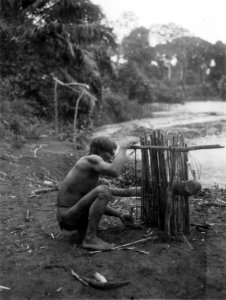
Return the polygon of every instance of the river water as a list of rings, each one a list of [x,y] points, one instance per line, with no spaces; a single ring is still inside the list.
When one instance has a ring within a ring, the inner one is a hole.
[[[102,126],[96,129],[94,136],[103,135],[111,136],[119,145],[126,138],[139,141],[139,137],[144,129],[161,129],[167,131],[173,128],[183,128],[184,132],[190,131],[196,134],[187,139],[187,143],[189,146],[194,145],[212,145],[219,144],[225,147],[221,149],[202,150],[192,151],[189,154],[190,167],[196,171],[196,179],[199,180],[203,187],[209,187],[217,184],[220,187],[226,188],[226,111],[226,102],[216,101],[197,101],[193,102],[186,102],[185,104],[159,105],[155,104],[155,111],[151,118],[132,120],[132,121]],[[200,129],[203,125],[206,129],[206,134],[203,134]]]

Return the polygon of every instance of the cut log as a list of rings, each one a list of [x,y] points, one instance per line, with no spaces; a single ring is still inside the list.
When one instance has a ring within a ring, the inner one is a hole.
[[[192,180],[187,180],[189,181],[174,182],[173,187],[173,193],[176,195],[189,196],[197,194],[201,189],[201,184],[199,182]]]

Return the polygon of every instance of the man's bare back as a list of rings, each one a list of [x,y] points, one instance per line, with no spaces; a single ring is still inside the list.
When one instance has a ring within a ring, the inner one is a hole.
[[[113,177],[117,177],[121,172],[125,158],[126,147],[121,147],[116,158],[111,162],[116,145],[106,137],[101,137],[93,140],[90,147],[90,155],[80,158],[68,174],[63,182],[58,195],[57,206],[58,206],[57,217],[61,229],[70,230],[79,230],[77,231],[87,230],[83,242],[83,247],[93,249],[111,249],[114,245],[104,242],[96,236],[96,231],[101,218],[103,214],[119,217],[124,224],[132,222],[130,216],[125,215],[109,206],[108,203],[112,198],[111,192],[107,186],[103,185],[98,185],[100,176],[105,175]]]
[[[93,165],[92,167],[93,162],[99,158],[95,155],[87,156],[80,158],[76,164],[71,170],[66,177],[63,182],[58,196],[58,207],[62,206],[65,207],[70,207],[80,200],[83,196],[89,192],[98,185],[99,179],[99,174],[93,170]]]

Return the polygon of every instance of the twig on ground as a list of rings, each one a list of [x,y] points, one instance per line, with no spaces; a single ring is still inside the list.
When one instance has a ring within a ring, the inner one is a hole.
[[[120,250],[125,247],[133,245],[144,242],[148,240],[153,239],[153,236],[149,237],[139,240],[129,243],[118,246],[115,247],[106,251],[107,250],[98,250],[90,252],[89,254],[94,254],[102,252],[106,252],[116,250]]]
[[[47,236],[52,239],[56,239],[55,238],[53,233],[49,233],[44,230],[44,228],[40,228],[41,232],[42,232]]]
[[[56,268],[60,268],[65,270],[68,271],[68,268],[64,265],[52,264],[48,264],[50,265],[44,265],[43,268],[47,269]]]
[[[1,154],[0,157],[0,159],[4,160],[11,159],[13,160],[11,161],[15,161],[16,159],[16,161],[20,158],[18,157],[13,155],[5,154]]]
[[[0,285],[0,291],[5,290],[11,290],[11,288],[4,286]]]
[[[127,247],[123,248],[117,250],[119,251],[126,250],[135,250],[133,251],[138,252],[144,254],[150,254],[150,252],[148,251],[141,250],[137,249],[134,247]]]
[[[4,177],[2,179],[0,176],[0,180],[3,181],[4,181],[7,176],[7,174],[1,171],[0,170],[0,175]]]
[[[37,189],[32,191],[32,195],[36,195],[38,194],[51,192],[60,190],[59,189],[58,186],[55,186],[51,188],[43,188]]]
[[[148,240],[153,239],[152,235],[151,237],[148,237],[144,239],[139,240],[129,243],[118,246],[113,248],[112,250],[117,250],[121,248],[133,245],[144,242]]]
[[[76,273],[75,273],[73,269],[71,269],[71,272],[72,276],[76,277],[80,282],[87,286],[90,284],[88,283],[84,280]]]
[[[34,157],[37,158],[37,151],[45,146],[48,146],[44,144],[40,144],[39,146],[35,148],[34,153]]]
[[[29,208],[26,213],[25,221],[28,222],[29,222],[31,218]]]
[[[193,251],[194,248],[193,247],[187,239],[185,235],[182,233],[182,235],[185,241]]]
[[[38,198],[39,197],[40,199],[40,196],[33,194],[28,196],[30,197],[28,198]]]
[[[151,254],[149,253],[151,252],[147,251],[137,249],[134,251],[144,254]]]

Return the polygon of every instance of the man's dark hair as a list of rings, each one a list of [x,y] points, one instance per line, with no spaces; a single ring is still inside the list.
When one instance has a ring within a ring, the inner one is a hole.
[[[101,153],[108,152],[113,154],[115,149],[117,148],[117,146],[115,142],[111,140],[107,137],[103,136],[101,136],[94,138],[91,142],[90,147],[89,154],[93,154],[100,155]]]

